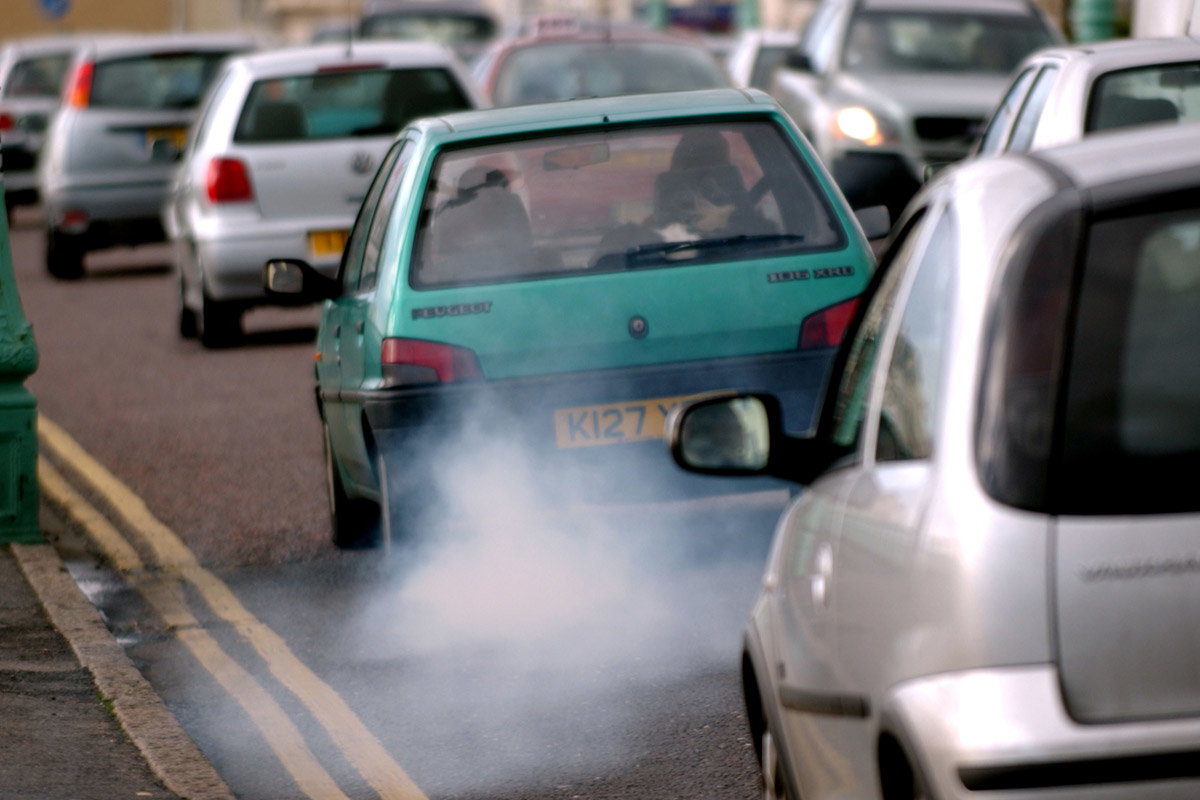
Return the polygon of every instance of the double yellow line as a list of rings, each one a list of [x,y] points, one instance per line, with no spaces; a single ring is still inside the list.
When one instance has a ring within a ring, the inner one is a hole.
[[[255,677],[228,655],[188,609],[184,586],[188,583],[218,617],[226,621],[256,650],[276,680],[290,691],[321,725],[340,752],[382,800],[427,800],[422,792],[333,689],[322,681],[290,651],[283,639],[254,617],[219,579],[200,565],[178,536],[152,515],[144,502],[89,455],[68,434],[44,416],[38,416],[38,433],[41,450],[75,474],[89,492],[101,498],[150,556],[148,564],[114,524],[75,490],[47,457],[38,457],[39,483],[43,496],[80,524],[114,567],[123,573],[195,657],[244,710],[302,793],[313,800],[349,800],[308,746],[294,722]]]

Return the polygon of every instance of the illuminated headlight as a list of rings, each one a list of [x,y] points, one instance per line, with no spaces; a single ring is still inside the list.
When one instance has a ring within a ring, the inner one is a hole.
[[[853,139],[869,146],[877,146],[885,141],[884,132],[876,118],[869,110],[860,106],[839,109],[834,119],[834,127],[838,136]]]

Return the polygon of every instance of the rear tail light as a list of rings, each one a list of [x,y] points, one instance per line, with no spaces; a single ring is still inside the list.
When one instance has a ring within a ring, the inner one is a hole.
[[[805,349],[836,346],[840,343],[847,328],[854,315],[858,301],[857,297],[812,313],[802,321],[798,348]]]
[[[381,368],[385,386],[399,386],[436,383],[447,383],[482,378],[482,372],[474,352],[468,349],[430,341],[399,338],[383,339],[381,350]]]
[[[12,130],[15,126],[15,119],[12,114],[5,112],[0,112],[0,131],[5,131]]]
[[[66,95],[64,99],[67,106],[82,108],[89,106],[94,69],[93,62],[84,62],[78,66],[70,82],[66,84]]]
[[[217,157],[210,161],[206,176],[206,191],[208,200],[212,203],[243,202],[252,200],[254,195],[247,168],[243,162],[237,159]]]

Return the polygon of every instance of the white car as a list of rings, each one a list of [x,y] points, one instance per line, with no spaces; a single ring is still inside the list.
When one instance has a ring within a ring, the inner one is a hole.
[[[180,285],[179,332],[184,338],[199,337],[205,346],[223,346],[237,341],[242,313],[253,306],[280,302],[267,296],[262,287],[263,264],[272,259],[302,259],[331,278],[336,276],[346,238],[370,183],[397,132],[413,118],[478,107],[482,103],[465,66],[447,47],[429,43],[389,41],[317,45],[258,53],[230,60],[217,78],[193,130],[163,210],[164,225],[173,244]]]
[[[775,70],[783,64],[788,54],[799,45],[800,37],[799,31],[787,29],[756,29],[744,30],[736,39],[726,59],[726,67],[735,85],[742,88],[758,88],[765,91],[770,89]]]
[[[1200,365],[1194,345],[1200,331],[1200,130],[1191,125],[1114,132],[1057,148],[976,160],[940,174],[910,204],[842,342],[813,434],[799,437],[781,432],[778,401],[769,395],[727,392],[687,404],[667,417],[668,433],[676,460],[694,472],[779,476],[804,486],[779,520],[760,593],[746,628],[742,661],[746,708],[769,798],[963,798],[1194,798],[1200,795],[1200,524]]]
[[[1122,127],[1200,119],[1200,38],[1181,37],[1158,39],[1119,39],[1082,45],[1048,48],[1032,54],[1021,63],[972,154],[987,155],[1008,151],[1023,152],[1075,141],[1091,134]]]

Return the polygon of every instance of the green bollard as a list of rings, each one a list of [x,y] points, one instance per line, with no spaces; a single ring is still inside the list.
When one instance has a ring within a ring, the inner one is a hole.
[[[1116,34],[1116,0],[1073,0],[1070,14],[1073,41],[1082,43],[1100,41],[1114,38]]]
[[[25,378],[34,373],[38,364],[38,353],[32,330],[21,309],[12,262],[7,216],[0,213],[0,544],[13,542],[34,543],[42,541],[38,518],[39,496],[37,478],[36,400],[24,385]],[[0,202],[4,199],[3,177],[0,173]]]

